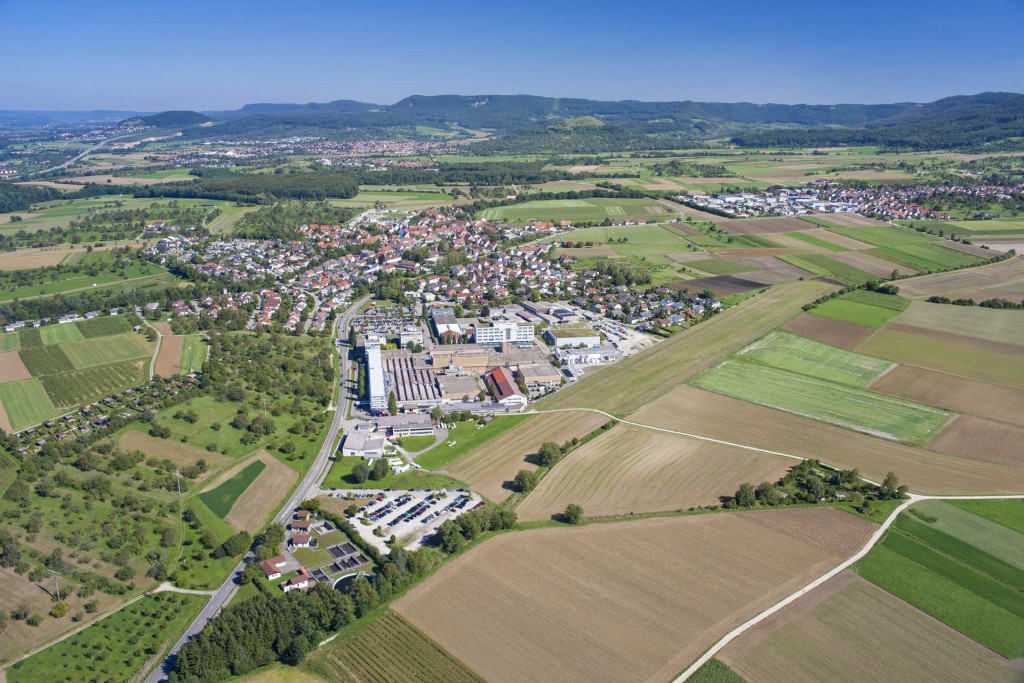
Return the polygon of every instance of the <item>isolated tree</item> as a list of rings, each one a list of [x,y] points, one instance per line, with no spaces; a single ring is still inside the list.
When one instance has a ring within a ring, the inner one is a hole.
[[[533,490],[537,484],[537,476],[535,472],[528,470],[520,470],[516,475],[513,481],[513,489],[518,492],[527,493]]]
[[[398,403],[396,394],[392,390],[388,397],[388,410],[389,414],[393,416],[398,414]]]
[[[431,415],[432,419],[435,423],[439,423],[443,418],[444,414],[442,408],[436,405],[431,411]]]
[[[379,481],[385,478],[388,472],[388,466],[382,457],[376,461],[370,474],[370,478],[375,481]]]
[[[571,503],[567,507],[564,513],[564,518],[567,523],[575,525],[581,523],[583,516],[583,508],[576,504]]]
[[[752,484],[748,483],[743,483],[740,486],[735,495],[736,504],[741,507],[753,507],[756,503],[757,500],[755,490]]]
[[[538,453],[540,464],[546,467],[551,467],[559,461],[561,457],[561,451],[559,445],[553,442],[546,442],[542,444]]]
[[[355,465],[352,471],[352,476],[358,484],[363,484],[369,477],[370,473],[370,469],[367,463],[361,461]]]

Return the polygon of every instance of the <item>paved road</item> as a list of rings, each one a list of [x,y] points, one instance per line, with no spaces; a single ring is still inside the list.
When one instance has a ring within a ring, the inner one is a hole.
[[[349,362],[346,358],[346,354],[341,352],[342,381],[340,387],[343,397],[336,410],[331,426],[318,455],[304,478],[272,521],[282,523],[289,519],[300,502],[319,492],[319,485],[329,469],[338,433],[347,424],[345,417],[351,397],[346,390],[344,379],[347,375]],[[191,637],[199,633],[208,621],[218,614],[220,610],[230,602],[239,589],[238,577],[248,561],[253,559],[252,553],[247,553],[231,573],[206,606],[176,643],[162,664],[147,679],[147,683],[157,683],[167,680],[167,674],[173,667],[178,651]],[[356,314],[369,298],[368,296],[354,303],[335,322],[335,334],[339,350],[344,349],[342,341],[347,339],[348,330]]]
[[[87,149],[71,159],[56,166],[29,174],[29,176],[42,174],[57,170],[61,170],[66,168],[110,142],[139,135],[136,133],[131,133],[133,134],[123,135],[106,139]]]

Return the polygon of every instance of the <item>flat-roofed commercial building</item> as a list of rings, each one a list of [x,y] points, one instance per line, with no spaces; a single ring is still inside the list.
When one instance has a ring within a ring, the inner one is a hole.
[[[508,344],[519,346],[532,346],[535,342],[533,325],[525,322],[505,321],[496,321],[490,327],[478,326],[475,331],[475,337],[476,343],[482,346],[497,346]]]
[[[377,412],[386,410],[388,405],[388,398],[386,392],[383,363],[381,353],[381,347],[383,340],[376,335],[367,337],[365,344],[365,350],[367,366],[367,373],[369,396],[369,406],[371,410]]]

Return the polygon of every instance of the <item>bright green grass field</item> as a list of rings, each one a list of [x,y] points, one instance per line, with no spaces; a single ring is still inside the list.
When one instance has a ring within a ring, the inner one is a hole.
[[[0,399],[12,428],[18,430],[41,422],[55,415],[56,411],[40,380],[34,378],[21,381],[0,384]]]
[[[831,232],[880,247],[887,247],[901,245],[926,244],[939,240],[939,237],[907,228],[900,228],[892,226],[864,226],[850,227],[828,226],[827,229]]]
[[[81,333],[83,338],[92,338],[110,336],[131,331],[131,326],[127,319],[121,316],[101,316],[90,320],[80,321],[76,324]]]
[[[180,374],[189,374],[189,368],[193,372],[200,372],[206,359],[208,347],[202,335],[187,335],[183,341],[183,347],[181,359],[181,369]]]
[[[698,270],[716,276],[732,275],[756,270],[754,266],[725,259],[719,258],[713,258],[690,262],[683,264],[691,270]]]
[[[927,519],[934,516],[939,518],[937,522],[929,522],[905,512],[879,545],[854,566],[854,572],[1007,658],[1020,658],[1024,653],[1024,572],[981,548],[992,549],[996,538],[1005,533],[1013,534],[1012,545],[1024,550],[1024,536],[997,524],[978,526],[968,511],[936,501],[926,501],[927,507],[914,507]],[[960,514],[950,517],[950,509]],[[999,529],[993,536],[993,526]]]
[[[85,339],[78,327],[74,324],[57,324],[55,325],[48,325],[40,328],[41,337],[44,345],[54,345]]]
[[[893,364],[888,361],[851,352],[796,335],[780,331],[775,331],[736,353],[736,357],[746,361],[860,388],[866,387]]]
[[[21,337],[20,332],[16,331],[17,332],[5,333],[0,334],[0,351],[6,351],[21,349]]]
[[[965,230],[973,233],[984,234],[1009,234],[1024,233],[1024,218],[1000,218],[988,220],[978,220],[956,221],[945,225],[945,229],[951,233]]]
[[[1009,499],[1005,500],[949,500],[947,504],[967,511],[1020,533],[1024,535],[1024,500],[1018,499]]]
[[[416,463],[429,470],[439,470],[454,462],[476,448],[480,447],[488,441],[531,417],[530,415],[511,415],[497,417],[489,424],[477,430],[475,422],[456,422],[456,428],[450,431],[448,437],[437,446],[416,459]],[[450,447],[446,446],[448,441],[455,441],[457,445]]]
[[[450,476],[414,469],[396,475],[389,469],[385,477],[379,480],[368,479],[360,485],[351,475],[353,469],[363,459],[355,457],[339,457],[332,466],[322,485],[326,489],[392,489],[409,490],[418,489],[467,488],[464,483]]]
[[[883,294],[866,290],[858,289],[843,294],[838,297],[840,300],[854,302],[878,307],[896,311],[902,311],[907,309],[910,305],[911,301],[896,295]]]
[[[713,658],[698,669],[688,680],[693,683],[746,683],[746,679],[719,660]]]
[[[262,461],[256,460],[247,466],[215,489],[201,493],[199,497],[215,515],[223,519],[230,511],[232,507],[238,499],[266,467]]]
[[[847,248],[831,243],[814,236],[801,232],[790,232],[786,235],[812,245],[831,251],[836,252],[848,251]]]
[[[879,328],[895,316],[899,315],[899,311],[862,303],[835,298],[819,305],[810,311],[812,314],[874,328]]]
[[[146,350],[129,335],[119,335],[108,337],[65,343],[61,348],[77,369],[150,357],[151,353]]]
[[[877,276],[855,267],[820,254],[802,254],[800,255],[787,255],[777,257],[781,260],[820,276],[831,277],[850,284],[860,285],[873,280],[878,280]]]
[[[918,445],[924,444],[938,433],[950,419],[952,413],[912,402],[758,364],[732,359],[706,371],[690,381],[693,386],[867,434]]]
[[[671,209],[652,200],[643,199],[592,198],[585,199],[543,200],[487,209],[481,213],[481,217],[488,220],[505,221],[515,224],[523,224],[533,220],[550,221],[569,220],[579,222],[598,222],[610,218],[617,221],[641,218],[651,221],[665,218],[676,214]]]
[[[867,253],[876,255],[895,263],[908,265],[915,268],[923,269],[940,270],[976,264],[986,259],[938,245],[930,244],[907,244],[893,247],[885,247],[869,250]]]
[[[400,444],[403,449],[411,453],[415,453],[428,448],[434,444],[435,440],[435,436],[412,436],[410,437],[404,437],[400,439]]]
[[[123,681],[134,680],[137,670],[153,657],[146,649],[163,652],[194,618],[209,599],[205,596],[166,592],[145,597],[66,640],[62,641],[7,670],[7,679],[12,682],[65,681]]]

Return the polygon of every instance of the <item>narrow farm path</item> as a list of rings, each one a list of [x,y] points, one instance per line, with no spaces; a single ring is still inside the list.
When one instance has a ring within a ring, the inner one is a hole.
[[[160,352],[164,336],[158,329],[153,326],[144,318],[142,318],[145,325],[154,331],[157,335],[157,343],[149,367],[149,381],[153,380],[155,372],[155,364]]]
[[[172,592],[196,595],[212,596],[217,592],[213,590],[200,590],[179,588],[167,582],[163,582],[156,588],[151,591],[152,593],[167,592]]]

